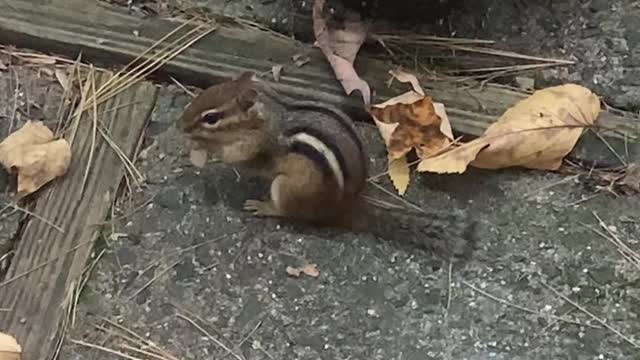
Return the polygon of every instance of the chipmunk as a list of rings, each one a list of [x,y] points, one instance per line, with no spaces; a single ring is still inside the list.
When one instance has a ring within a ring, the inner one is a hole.
[[[269,200],[246,200],[244,208],[258,216],[282,218],[307,222],[317,225],[338,227],[357,232],[370,232],[385,239],[392,238],[405,240],[453,260],[468,257],[475,246],[475,223],[453,215],[427,214],[380,214],[381,210],[368,205],[363,196],[368,175],[368,157],[351,118],[340,110],[322,103],[289,99],[276,92],[251,72],[244,72],[234,79],[207,88],[188,105],[179,121],[179,127],[193,145],[208,152],[225,163],[253,171],[271,181]]]

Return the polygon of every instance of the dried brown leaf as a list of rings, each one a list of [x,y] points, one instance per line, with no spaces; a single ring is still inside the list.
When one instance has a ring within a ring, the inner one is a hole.
[[[490,126],[480,138],[434,157],[423,160],[418,167],[418,171],[427,171],[439,173],[464,172],[468,165],[480,168],[493,169],[517,166],[536,169],[555,170],[559,168],[564,157],[572,150],[584,129],[594,123],[600,112],[600,105],[598,97],[585,87],[571,84],[542,89],[508,109],[494,124]]]
[[[0,332],[0,360],[20,360],[22,351],[21,347],[13,336]]]
[[[24,126],[7,137],[0,145],[0,162],[9,171],[18,171],[18,181],[17,196],[22,197],[34,192],[50,181],[65,174],[69,166],[71,158],[71,151],[68,142],[63,139],[52,141],[53,135],[50,130],[40,122],[34,122],[28,121]]]
[[[417,95],[416,93],[410,92],[379,105],[372,106],[369,111],[374,119],[386,143],[390,159],[398,159],[414,149],[421,159],[437,153],[451,144],[452,136],[442,133],[442,119],[437,113],[430,97]],[[390,134],[391,126],[381,125],[381,123],[396,126]],[[406,98],[410,101],[417,98],[417,100],[407,103]]]
[[[420,84],[416,76],[410,73],[399,70],[390,70],[389,73],[397,80],[403,83],[409,83],[412,85],[413,91],[423,96],[426,95]]]
[[[489,142],[482,138],[480,138],[433,157],[424,159],[419,163],[417,169],[421,172],[428,171],[438,173],[461,173],[465,172],[470,162],[474,160],[479,152],[487,146]]]
[[[540,90],[518,103],[503,114],[498,121],[488,128],[483,137],[490,139],[490,145],[479,153],[471,165],[475,167],[491,169],[519,166],[536,169],[556,170],[560,167],[562,160],[574,147],[585,127],[593,125],[600,112],[600,102],[597,96],[585,87],[573,84],[568,84]]]
[[[359,77],[353,66],[357,53],[367,37],[368,25],[360,19],[355,17],[346,18],[337,26],[328,26],[329,22],[330,12],[325,10],[325,0],[315,0],[313,8],[313,26],[316,39],[316,43],[326,57],[334,72],[347,94],[351,94],[355,90],[359,90],[363,98],[364,104],[368,107],[371,97],[371,91],[368,83]]]
[[[311,277],[317,278],[320,274],[316,264],[307,264],[307,265],[300,267],[295,267],[287,266],[286,269],[287,274],[294,277],[298,277],[302,274],[304,274]]]

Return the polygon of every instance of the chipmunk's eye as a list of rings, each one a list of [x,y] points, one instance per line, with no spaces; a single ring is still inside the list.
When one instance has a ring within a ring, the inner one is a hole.
[[[216,124],[219,120],[223,118],[224,113],[222,112],[216,111],[213,111],[202,114],[201,121],[206,123],[210,125],[212,125]]]

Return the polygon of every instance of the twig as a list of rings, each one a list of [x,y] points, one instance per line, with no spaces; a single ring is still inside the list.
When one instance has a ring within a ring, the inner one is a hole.
[[[0,283],[0,288],[12,283],[21,278],[28,275],[33,272],[53,262],[58,260],[63,257],[64,257],[77,250],[81,247],[92,243],[94,240],[88,240],[73,247],[63,254],[61,254],[38,265],[15,276]]]
[[[71,342],[76,344],[79,345],[99,350],[128,359],[133,360],[144,360],[144,359],[128,355],[114,349],[109,348],[102,346],[86,342],[80,340],[70,339]]]
[[[11,203],[5,203],[7,207],[8,206],[18,211],[20,211],[37,219],[52,227],[58,231],[63,234],[65,233],[64,229],[50,221],[39,215],[24,208],[23,208]]]
[[[548,317],[556,320],[565,322],[581,326],[586,326],[594,328],[598,328],[599,327],[590,324],[586,324],[573,319],[567,318],[562,317],[551,314],[545,314],[535,310],[524,307],[525,306],[518,305],[490,294],[476,287],[468,282],[464,280],[461,282],[473,290],[492,300],[502,304],[525,312],[543,317]]]
[[[570,182],[578,178],[579,178],[580,174],[564,178],[558,181],[548,184],[530,192],[524,195],[524,197],[529,197],[539,192],[550,189],[550,188]]]
[[[640,348],[640,344],[636,342],[630,337],[623,334],[618,330],[614,328],[601,319],[596,316],[580,305],[570,299],[565,295],[558,291],[554,288],[544,282],[541,282],[543,285],[560,297],[565,301],[572,305],[585,314],[589,316],[594,320],[624,340],[631,345],[636,348]]]
[[[234,350],[238,350],[247,340],[253,336],[253,335],[262,324],[262,320],[260,320],[254,327],[238,344],[234,346]]]
[[[196,96],[193,92],[189,90],[181,83],[176,79],[174,77],[170,77],[172,81],[186,93],[192,97],[194,97]]]
[[[143,291],[159,278],[174,267],[183,260],[181,259],[180,259],[171,264],[172,265],[167,266],[151,279],[135,292],[130,296],[129,295],[128,300],[131,300],[141,293]]]
[[[624,167],[628,167],[628,163],[622,157],[610,144],[602,135],[592,129],[591,128],[591,132],[595,134],[605,145],[620,162]],[[626,141],[625,142],[625,148],[626,146]],[[625,135],[625,140],[626,140],[626,136]]]
[[[613,233],[595,211],[591,212],[598,221],[600,226],[607,232],[609,236],[606,236],[600,232],[595,229],[592,230],[609,241],[617,248],[619,253],[627,260],[631,263],[640,271],[640,255],[632,249]]]
[[[446,310],[445,316],[448,317],[448,315],[451,303],[452,295],[452,269],[453,265],[451,261],[449,262],[448,271],[448,292]]]
[[[203,328],[199,325],[193,320],[181,314],[176,314],[176,316],[188,322],[197,329],[205,335],[212,341],[227,352],[229,354],[233,355],[236,359],[241,360],[245,360],[244,357],[240,356],[227,346],[214,337]]]

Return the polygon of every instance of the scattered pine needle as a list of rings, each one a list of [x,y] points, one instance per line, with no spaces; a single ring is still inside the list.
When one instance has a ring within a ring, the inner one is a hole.
[[[544,68],[571,65],[576,62],[569,60],[526,55],[514,52],[490,48],[495,42],[488,40],[438,37],[411,33],[376,33],[369,36],[376,42],[381,45],[390,56],[396,60],[411,66],[424,68],[421,63],[430,58],[436,58],[440,56],[416,55],[420,53],[426,53],[421,49],[430,48],[438,51],[447,50],[454,56],[460,53],[466,53],[495,57],[513,61],[528,62],[524,64],[465,69],[457,69],[447,70],[432,80],[443,80],[459,82],[465,82],[473,80],[481,80],[482,87],[489,81],[499,77],[520,74]],[[477,75],[465,77],[457,77],[454,75],[472,74]],[[397,59],[400,54],[406,59]]]
[[[151,279],[140,288],[127,298],[129,299],[127,300],[131,300],[138,296],[139,294],[147,288],[154,282],[162,276],[172,269],[182,261],[182,259],[178,259],[178,260],[167,266],[158,273]]]
[[[238,354],[232,349],[227,346],[214,337],[203,328],[190,318],[186,316],[181,314],[177,314],[176,316],[188,322],[197,329],[201,332],[217,345],[223,349],[229,354],[233,355],[236,359],[241,360],[245,360],[244,357]]]
[[[596,316],[585,308],[579,304],[575,302],[570,299],[565,295],[559,291],[544,282],[541,282],[543,285],[553,292],[559,297],[593,319],[593,320],[597,322],[631,345],[635,348],[640,348],[640,343],[636,342],[632,337],[624,335],[618,330],[614,328],[605,321]]]
[[[462,281],[462,283],[470,288],[474,291],[490,299],[499,303],[519,310],[528,313],[540,316],[541,317],[548,317],[555,320],[581,326],[585,326],[595,328],[600,328],[597,326],[586,323],[581,322],[570,318],[557,316],[552,314],[546,314],[539,311],[528,308],[508,301],[497,297],[485,291],[478,288],[470,283],[466,281]]]
[[[178,358],[146,338],[125,327],[105,318],[105,325],[95,325],[95,328],[102,331],[108,335],[115,348],[111,348],[104,345],[98,345],[84,341],[71,339],[70,341],[75,344],[106,352],[119,357],[132,360],[147,360],[150,358],[158,360],[180,360]]]
[[[90,245],[94,240],[88,240],[77,245],[70,249],[64,253],[57,256],[51,259],[45,261],[37,265],[32,268],[1,282],[0,283],[0,289],[30,274],[35,271],[39,270],[49,264],[67,256],[71,253],[77,250],[83,246]]]
[[[21,207],[15,204],[10,203],[6,203],[6,206],[13,208],[15,210],[22,212],[39,220],[50,226],[59,232],[63,234],[65,233],[64,229],[61,227],[55,224],[51,221],[27,209]]]
[[[597,220],[599,224],[606,234],[596,229],[588,227],[593,231],[614,245],[620,255],[627,261],[637,269],[640,270],[640,254],[634,250],[630,247],[615,234],[604,222],[598,215],[594,210],[593,215]]]

